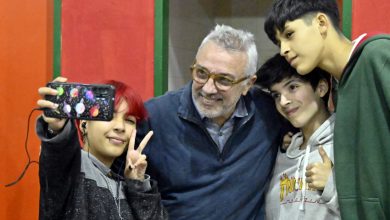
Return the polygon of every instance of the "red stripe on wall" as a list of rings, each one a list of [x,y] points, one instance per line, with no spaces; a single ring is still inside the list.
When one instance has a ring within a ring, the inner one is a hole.
[[[68,77],[70,81],[76,81],[88,83],[97,82],[103,79],[114,79],[126,82],[139,92],[144,100],[153,97],[153,70],[154,10],[154,0],[133,1],[123,0],[87,0],[83,1],[75,0],[62,1],[62,32],[61,75]]]
[[[356,38],[361,34],[367,32],[383,32],[390,33],[390,17],[388,14],[390,10],[390,0],[374,0],[376,1],[368,0],[354,0],[352,3],[352,39]]]

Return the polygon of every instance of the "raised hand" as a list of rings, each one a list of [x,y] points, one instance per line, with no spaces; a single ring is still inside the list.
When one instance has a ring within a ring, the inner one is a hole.
[[[47,87],[39,87],[38,92],[41,97],[37,102],[38,107],[41,108],[46,108],[55,109],[59,106],[56,104],[47,100],[45,100],[45,95],[57,95],[57,90]],[[45,122],[48,123],[48,127],[52,130],[55,131],[59,131],[64,127],[66,120],[67,119],[62,119],[46,117],[43,113],[42,116]],[[66,78],[62,77],[57,77],[57,78],[52,81],[55,82],[66,82],[67,80]]]
[[[322,160],[322,162],[318,162],[310,164],[307,166],[305,176],[306,174],[306,183],[307,181],[309,187],[318,190],[323,190],[327,182],[333,166],[332,162],[326,153],[322,146],[319,148],[319,152],[321,156]]]
[[[144,179],[144,175],[147,167],[146,155],[142,154],[142,152],[144,149],[149,140],[153,134],[153,131],[148,132],[148,133],[141,142],[137,149],[133,148],[135,144],[136,130],[134,129],[131,135],[127,154],[126,159],[126,165],[124,174],[126,178],[133,179],[142,180]]]

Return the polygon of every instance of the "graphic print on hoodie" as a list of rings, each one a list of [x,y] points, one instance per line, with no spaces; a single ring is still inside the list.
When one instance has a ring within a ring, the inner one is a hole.
[[[293,220],[298,219],[303,220],[340,219],[340,217],[333,171],[330,175],[323,191],[312,189],[307,186],[305,173],[307,166],[312,163],[319,162],[323,162],[318,150],[321,145],[333,163],[334,158],[333,151],[333,132],[335,117],[334,113],[312,134],[307,144],[306,149],[300,150],[299,148],[303,141],[303,137],[301,132],[294,135],[290,145],[285,153],[278,152],[275,166],[266,197],[266,219],[270,220],[285,219]]]

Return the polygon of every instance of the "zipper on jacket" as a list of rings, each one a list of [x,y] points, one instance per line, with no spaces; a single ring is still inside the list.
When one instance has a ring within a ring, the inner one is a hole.
[[[180,115],[178,116],[181,117],[183,119],[193,123],[200,127],[204,133],[205,133],[209,140],[210,141],[213,143],[214,148],[217,152],[218,159],[219,161],[223,161],[223,159],[221,157],[222,153],[219,150],[219,148],[212,138],[208,131],[207,130],[203,125],[203,124],[199,122],[200,121],[192,118],[186,118]]]
[[[206,133],[207,136],[209,140],[213,143],[214,147],[217,151],[218,160],[221,162],[225,161],[223,156],[225,155],[226,149],[228,147],[228,143],[230,147],[230,141],[234,135],[236,135],[238,130],[242,128],[252,117],[253,115],[247,117],[244,122],[243,122],[236,128],[234,128],[232,133],[228,139],[227,140],[222,150],[222,153],[219,149],[219,148],[207,130],[203,125],[203,124],[199,122],[200,121],[195,119],[189,118],[185,118],[180,115],[179,116],[185,120],[189,121],[195,124],[201,128],[204,133]]]
[[[223,157],[226,152],[226,148],[230,147],[231,144],[230,143],[232,138],[236,135],[238,130],[239,130],[250,120],[253,115],[250,116],[249,116],[245,119],[244,119],[245,121],[240,124],[239,124],[237,128],[233,128],[233,131],[229,138],[227,140],[224,147],[223,148],[222,152],[221,153],[221,159],[223,162]]]

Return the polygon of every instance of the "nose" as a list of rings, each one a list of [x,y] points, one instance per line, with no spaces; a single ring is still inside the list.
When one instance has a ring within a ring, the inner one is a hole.
[[[209,94],[213,94],[217,93],[217,88],[216,88],[214,83],[214,79],[210,77],[207,81],[203,86],[202,89],[205,93]]]
[[[122,118],[118,117],[114,117],[112,121],[111,122],[113,123],[113,127],[114,131],[119,132],[124,132],[125,130],[125,120]]]
[[[289,46],[286,42],[282,41],[280,43],[280,55],[283,56],[287,56],[290,50]]]
[[[279,102],[281,106],[285,106],[289,104],[290,102],[290,101],[285,95],[281,95],[280,97],[280,101]]]

